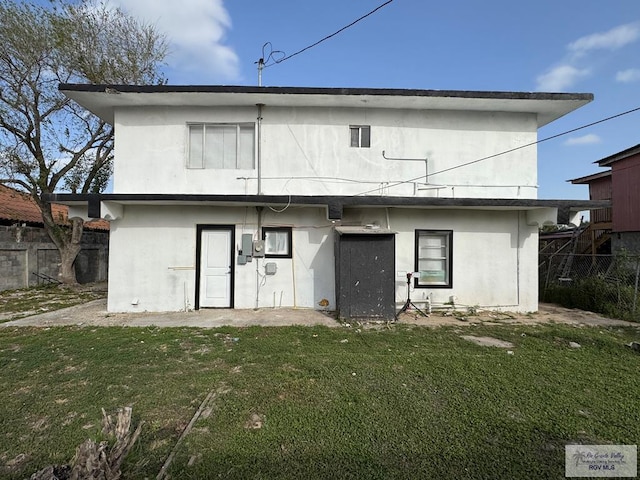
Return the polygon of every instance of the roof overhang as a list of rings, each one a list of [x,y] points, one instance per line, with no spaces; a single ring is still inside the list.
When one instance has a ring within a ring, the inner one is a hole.
[[[359,225],[355,226],[336,226],[335,231],[340,235],[390,235],[397,234],[397,232],[385,228],[381,228],[377,225]]]
[[[48,201],[86,209],[89,218],[104,218],[111,220],[121,217],[124,207],[128,205],[141,205],[156,206],[179,205],[234,207],[271,206],[277,208],[292,206],[327,208],[327,219],[337,221],[342,220],[344,208],[409,208],[432,209],[457,209],[535,211],[555,209],[558,214],[558,223],[569,223],[568,219],[576,212],[609,207],[611,201],[595,200],[559,200],[517,199],[461,198],[400,197],[376,196],[315,196],[283,195],[216,195],[182,194],[52,194],[47,197]],[[530,218],[536,218],[536,214],[532,213]]]
[[[598,163],[599,166],[604,167],[609,166],[613,163],[630,157],[635,155],[640,154],[640,144],[634,146],[599,160],[598,160],[593,163]]]
[[[595,180],[603,178],[610,177],[611,175],[611,169],[606,171],[593,174],[569,180],[567,180],[573,184],[588,184]]]
[[[478,111],[524,113],[535,114],[539,128],[594,100],[593,94],[583,93],[502,92],[353,88],[269,87],[243,86],[176,86],[168,85],[146,86],[116,85],[59,84],[60,91],[105,121],[113,123],[115,109],[147,106],[168,107],[186,106],[211,107],[231,106],[236,107],[261,105],[279,107],[372,108],[391,109]]]

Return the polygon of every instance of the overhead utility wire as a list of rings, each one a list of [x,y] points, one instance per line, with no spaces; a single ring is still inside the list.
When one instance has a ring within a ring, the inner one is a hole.
[[[264,65],[265,68],[272,66],[276,64],[281,63],[312,48],[329,39],[337,35],[343,31],[351,27],[374,13],[392,2],[394,0],[388,0],[371,11],[360,17],[349,24],[341,28],[335,32],[308,46],[292,54],[277,60],[274,59],[274,63],[268,65]]]
[[[640,106],[587,124],[572,129],[526,144],[516,147],[494,154],[481,158],[434,172],[403,181],[399,181],[389,185],[385,188],[392,188],[407,183],[411,183],[421,179],[467,166],[510,153],[522,149],[526,148],[566,135],[570,134],[583,129],[591,127],[640,110]],[[381,190],[378,188],[355,194],[354,196],[364,195]]]

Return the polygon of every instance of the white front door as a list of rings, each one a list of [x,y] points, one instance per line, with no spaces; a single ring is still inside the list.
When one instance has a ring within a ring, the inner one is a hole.
[[[200,267],[199,307],[212,307],[231,308],[231,290],[232,277],[231,272],[232,266],[231,253],[232,231],[223,229],[217,230],[203,230],[201,234]]]

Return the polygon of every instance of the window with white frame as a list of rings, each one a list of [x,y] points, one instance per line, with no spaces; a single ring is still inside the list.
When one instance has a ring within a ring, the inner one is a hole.
[[[201,124],[188,124],[189,136],[189,147],[187,167],[197,169],[254,169],[255,133],[254,124]]]
[[[453,231],[429,230],[415,230],[415,268],[416,274],[414,278],[414,286],[417,288],[451,288],[452,284],[452,252],[453,244],[452,239]]]
[[[292,258],[292,227],[263,227],[262,232],[263,238],[265,245],[265,257],[282,258]]]
[[[350,125],[350,147],[369,148],[370,146],[370,139],[371,135],[370,126],[366,125]]]

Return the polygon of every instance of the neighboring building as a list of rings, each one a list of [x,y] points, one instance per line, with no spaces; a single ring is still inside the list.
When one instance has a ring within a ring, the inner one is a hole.
[[[42,215],[36,204],[30,196],[4,185],[0,185],[0,290],[21,288],[49,281],[56,281],[58,275],[60,258],[59,252],[44,229]],[[102,220],[95,220],[85,225],[82,242],[82,249],[75,262],[76,277],[80,283],[87,283],[106,280],[107,272],[109,223]],[[52,205],[53,216],[60,225],[66,225],[68,221],[68,207],[64,205]]]
[[[556,222],[557,213],[593,207],[592,202],[537,200],[537,151],[534,145],[541,127],[593,100],[591,94],[561,94],[412,90],[222,86],[110,86],[64,84],[60,91],[116,127],[113,193],[104,195],[53,195],[51,200],[70,205],[74,212],[111,221],[108,311],[173,311],[190,308],[298,307],[337,310],[340,316],[350,318],[392,318],[407,298],[407,272],[417,272],[410,281],[414,302],[521,311],[537,311],[538,226]]]
[[[608,253],[624,250],[640,254],[640,144],[594,162],[601,167],[606,167],[606,171],[570,180],[574,184],[585,184],[589,186],[589,199],[594,200],[607,200],[611,202],[611,208],[593,210],[590,221],[591,252]],[[604,246],[606,251],[601,251],[600,246]]]

